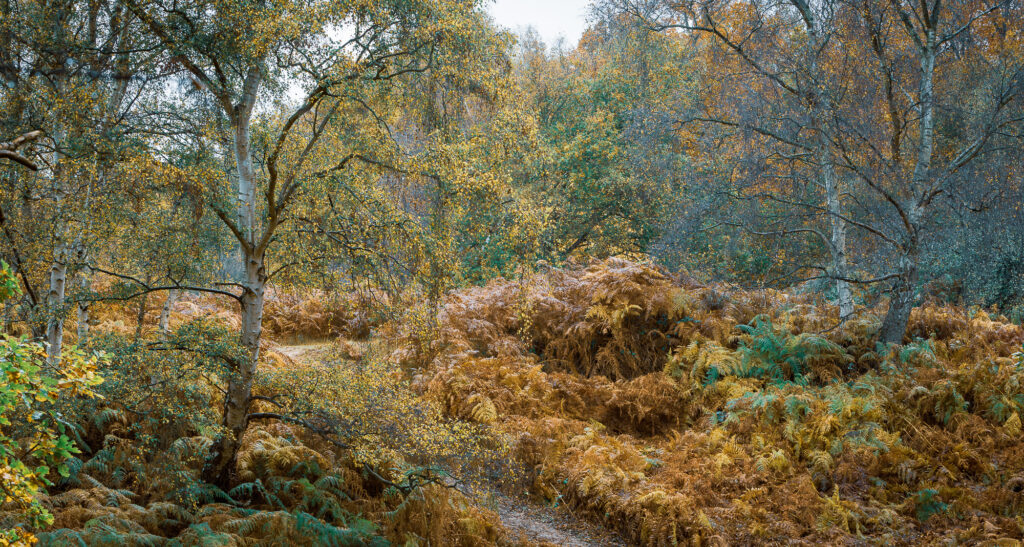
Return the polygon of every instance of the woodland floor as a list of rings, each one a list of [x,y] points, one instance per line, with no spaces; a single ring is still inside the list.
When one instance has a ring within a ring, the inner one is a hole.
[[[513,537],[518,536],[528,541],[570,547],[603,546],[624,546],[628,544],[608,530],[573,515],[563,506],[555,508],[539,504],[523,498],[509,496],[496,492],[494,496],[495,510]]]
[[[518,537],[530,543],[568,547],[582,547],[599,546],[616,547],[629,545],[613,532],[590,521],[571,514],[570,510],[564,506],[553,507],[535,502],[524,497],[506,494],[498,490],[498,485],[490,485],[489,500],[484,504],[495,511],[512,537]],[[332,342],[312,342],[298,345],[275,345],[271,351],[281,354],[298,366],[313,362],[328,352]]]
[[[300,345],[277,345],[272,347],[272,351],[278,353],[299,364],[313,360],[326,351],[332,342],[314,342]]]

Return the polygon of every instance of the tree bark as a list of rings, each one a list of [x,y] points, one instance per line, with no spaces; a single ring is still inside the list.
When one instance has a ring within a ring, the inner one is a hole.
[[[148,309],[148,292],[139,298],[139,303],[137,311],[136,323],[136,327],[134,335],[134,341],[137,342],[141,339],[145,321],[145,316]]]
[[[900,274],[893,286],[888,310],[879,332],[879,337],[882,342],[888,344],[903,344],[910,315],[915,303],[916,288],[918,280],[918,254],[916,250],[912,250],[900,258]]]
[[[49,287],[47,295],[47,309],[48,313],[46,333],[47,351],[47,362],[52,365],[59,364],[63,341],[63,320],[67,267],[67,259],[66,246],[60,245],[54,254],[54,260],[49,271]]]
[[[261,77],[259,69],[254,67],[248,71],[243,88],[243,95],[239,104],[235,107],[232,119],[234,154],[238,176],[237,209],[237,217],[238,227],[248,242],[253,243],[255,227],[255,214],[256,184],[252,158],[251,154],[250,119]]]
[[[237,213],[239,228],[245,236],[247,240],[252,241],[252,237],[254,225],[255,201],[255,180],[252,162],[250,155],[249,120],[243,120],[235,129],[234,144],[238,174]]]
[[[851,316],[854,310],[849,283],[844,279],[849,277],[846,250],[846,222],[843,215],[835,163],[831,143],[827,135],[827,122],[831,101],[824,78],[819,69],[818,57],[821,53],[820,46],[823,41],[821,22],[816,15],[811,4],[803,0],[791,0],[802,16],[808,33],[807,50],[811,79],[807,88],[807,95],[811,119],[811,126],[815,134],[815,150],[821,182],[826,194],[826,208],[831,229],[830,240],[832,259],[832,273],[835,278],[841,320]]]
[[[91,311],[91,302],[86,299],[80,299],[77,304],[77,332],[78,344],[82,344],[88,337],[90,329]],[[86,271],[80,272],[80,287],[84,293],[88,293],[91,289],[91,277],[87,268]]]
[[[216,442],[213,453],[204,470],[204,479],[223,488],[229,484],[231,470],[242,438],[248,425],[248,412],[251,400],[252,387],[259,356],[265,293],[267,278],[262,254],[255,254],[246,249],[246,278],[241,303],[242,320],[240,342],[244,352],[243,360],[233,364],[225,396],[222,424],[226,431]]]
[[[253,67],[248,71],[240,101],[229,114],[232,121],[234,155],[238,174],[236,236],[239,241],[240,255],[244,276],[240,301],[242,321],[239,343],[244,351],[242,358],[232,363],[225,394],[222,425],[226,431],[217,439],[203,473],[205,480],[222,487],[228,486],[232,469],[241,440],[248,425],[248,412],[251,400],[252,386],[259,358],[265,290],[268,276],[265,270],[265,247],[258,245],[255,237],[256,183],[250,148],[250,119],[261,77],[260,69]]]
[[[843,217],[837,178],[831,152],[827,143],[819,142],[819,154],[826,195],[826,205],[831,227],[830,241],[833,264],[832,269],[835,280],[837,292],[837,299],[840,310],[840,319],[846,319],[853,314],[854,308],[850,286],[846,280],[849,276],[847,256],[846,252],[847,242],[847,229],[846,222]]]
[[[167,335],[169,332],[169,326],[170,316],[173,310],[173,308],[179,296],[179,289],[172,289],[168,291],[167,298],[163,306],[158,323],[159,330],[163,335]]]
[[[921,79],[919,89],[921,115],[917,157],[912,176],[913,203],[904,210],[904,224],[909,236],[900,259],[900,274],[892,289],[892,295],[889,309],[885,317],[879,334],[881,342],[899,344],[903,343],[910,314],[914,305],[914,297],[918,280],[920,227],[923,216],[932,194],[929,184],[934,148],[934,75],[937,51],[935,29],[929,27],[920,48]]]

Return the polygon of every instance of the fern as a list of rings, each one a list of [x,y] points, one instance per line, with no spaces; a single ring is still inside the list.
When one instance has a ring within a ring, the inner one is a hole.
[[[229,534],[213,531],[208,523],[200,523],[189,526],[187,530],[178,536],[182,544],[187,545],[198,545],[204,547],[228,547],[237,544],[236,538]]]
[[[95,453],[91,458],[82,465],[80,470],[86,473],[93,474],[110,474],[112,470],[112,463],[115,456],[115,450],[111,447],[105,447]]]
[[[918,338],[910,343],[896,348],[892,348],[894,352],[889,351],[879,342],[876,351],[878,354],[883,355],[895,353],[896,362],[901,367],[919,367],[917,366],[930,367],[935,366],[937,357],[936,358],[934,343],[931,339],[924,339]]]
[[[739,352],[743,363],[737,374],[742,377],[764,377],[775,382],[791,381],[803,385],[807,384],[808,363],[810,359],[829,354],[841,355],[847,360],[852,361],[841,347],[822,337],[808,333],[794,335],[787,331],[775,328],[767,315],[758,315],[747,325],[738,325],[737,329],[747,335],[740,340]]]
[[[913,495],[911,499],[914,505],[915,515],[917,519],[923,522],[935,515],[944,512],[948,509],[949,505],[937,499],[938,491],[934,489],[929,488],[920,490]]]
[[[197,508],[203,505],[211,503],[222,502],[232,504],[239,503],[217,486],[197,480],[190,476],[185,476],[184,484],[172,491],[164,498],[174,503],[190,508]]]
[[[375,524],[365,519],[357,518],[353,519],[346,528],[334,527],[304,512],[297,512],[295,516],[295,527],[298,532],[314,541],[315,545],[334,546],[358,546],[385,547],[391,544],[385,539],[376,535],[378,528]]]
[[[377,526],[364,519],[356,518],[345,528],[333,526],[307,513],[299,511],[293,512],[278,511],[274,512],[250,511],[242,518],[232,520],[224,524],[225,529],[250,538],[254,536],[271,537],[281,541],[287,538],[324,546],[385,546],[390,544],[383,538],[377,535]]]
[[[109,424],[114,421],[120,421],[125,419],[124,412],[118,409],[110,408],[105,408],[94,414],[93,413],[92,422],[95,427],[101,431],[104,431]]]
[[[254,501],[257,497],[262,499],[264,503],[280,509],[284,509],[285,505],[277,495],[269,491],[260,478],[253,481],[240,484],[227,493],[234,500],[245,500]]]
[[[67,474],[60,479],[57,484],[61,487],[77,487],[82,485],[80,474],[82,470],[84,463],[82,460],[73,456],[67,459],[65,463],[67,467]]]
[[[136,523],[110,515],[104,515],[87,522],[82,530],[59,529],[37,535],[39,547],[61,547],[71,545],[89,546],[98,545],[129,545],[135,547],[156,547],[166,545],[167,539],[149,533]]]

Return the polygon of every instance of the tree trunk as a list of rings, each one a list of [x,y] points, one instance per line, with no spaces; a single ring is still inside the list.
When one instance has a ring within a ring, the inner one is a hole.
[[[251,241],[254,225],[255,185],[255,180],[252,163],[250,157],[250,149],[248,121],[241,122],[235,129],[234,144],[236,159],[236,163],[238,170],[238,190],[237,194],[238,206],[238,222],[239,228],[248,240]]]
[[[140,297],[137,312],[136,323],[136,327],[134,335],[134,341],[138,342],[142,336],[145,320],[145,316],[148,309],[148,292]]]
[[[163,306],[158,323],[159,330],[163,335],[167,335],[169,332],[169,322],[171,313],[179,295],[179,289],[172,289],[168,291],[167,298]]]
[[[916,249],[902,256],[900,262],[900,275],[894,283],[888,311],[883,321],[879,334],[880,341],[886,344],[903,344],[909,318],[915,303],[915,296],[918,277],[918,259]]]
[[[237,221],[239,229],[249,243],[254,243],[255,217],[256,181],[251,153],[250,118],[257,91],[261,81],[261,75],[258,68],[254,67],[248,71],[243,87],[243,96],[232,117],[233,145],[238,180],[237,197]],[[242,260],[247,262],[244,266],[248,271],[248,257],[243,255]]]
[[[832,268],[832,273],[835,278],[837,297],[841,319],[846,319],[854,313],[854,307],[849,282],[845,280],[849,277],[846,249],[846,240],[847,228],[842,213],[838,183],[831,151],[826,143],[819,142],[819,152],[823,179],[826,192],[826,204],[831,227],[830,239],[833,263]]]
[[[91,277],[92,271],[88,264],[88,259],[87,248],[80,239],[76,242],[75,249],[75,262],[83,267],[77,272],[80,293],[77,297],[76,307],[77,325],[77,343],[80,345],[85,342],[88,337],[90,328],[91,310]]]
[[[247,427],[253,380],[258,363],[265,290],[268,277],[265,270],[265,249],[257,244],[255,236],[255,217],[256,181],[251,155],[249,121],[261,78],[260,69],[253,67],[248,72],[243,87],[243,94],[239,103],[231,113],[234,154],[237,170],[237,233],[244,276],[242,283],[243,289],[240,301],[242,321],[240,337],[240,344],[244,350],[242,358],[232,363],[225,394],[222,424],[226,430],[216,441],[203,472],[205,481],[227,488],[239,445]]]
[[[889,309],[884,319],[880,332],[880,340],[884,343],[902,344],[913,305],[918,276],[920,229],[922,220],[930,196],[928,186],[934,149],[934,74],[936,59],[936,38],[934,29],[928,29],[921,51],[921,81],[919,86],[920,108],[921,117],[917,157],[912,176],[911,189],[916,198],[906,209],[904,224],[908,234],[908,242],[900,259],[900,274],[894,285]]]
[[[204,480],[225,488],[230,482],[230,475],[241,439],[248,425],[248,414],[254,377],[259,357],[265,291],[267,279],[263,255],[254,255],[246,250],[246,278],[244,291],[241,300],[241,310],[242,320],[240,342],[245,351],[244,360],[234,364],[226,390],[222,424],[226,431],[216,442],[213,453],[204,470]]]
[[[91,312],[91,302],[85,299],[79,299],[77,306],[77,332],[78,344],[82,344],[88,337],[90,328]],[[80,273],[80,286],[87,299],[88,297],[87,293],[91,290],[91,277],[87,269]]]
[[[48,314],[46,331],[47,353],[47,362],[52,365],[59,363],[63,341],[63,317],[67,268],[66,259],[66,248],[62,245],[57,249],[49,273],[49,289],[47,295],[47,310]]]
[[[834,267],[837,277],[844,278],[848,278],[848,274],[849,270],[845,247],[846,241],[846,231],[845,222],[839,220],[833,227],[833,244],[836,245],[836,256],[834,260]],[[844,320],[852,316],[854,312],[854,306],[850,284],[844,279],[837,279],[836,282],[838,305],[839,303],[840,319]]]
[[[839,188],[831,142],[826,133],[831,103],[827,87],[823,85],[824,75],[819,71],[818,57],[821,52],[819,45],[823,40],[821,24],[810,3],[800,0],[796,0],[792,3],[801,12],[808,35],[807,49],[811,78],[810,85],[806,91],[809,104],[811,126],[815,134],[815,146],[820,178],[826,194],[826,208],[831,229],[830,243],[833,262],[832,271],[836,285],[841,320],[851,316],[854,310],[849,284],[844,278],[849,278],[846,251],[846,222],[843,215]]]

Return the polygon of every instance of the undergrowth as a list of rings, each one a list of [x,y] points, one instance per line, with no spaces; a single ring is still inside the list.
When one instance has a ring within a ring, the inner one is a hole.
[[[57,407],[80,453],[68,462],[66,476],[55,476],[43,503],[54,517],[51,527],[35,531],[40,545],[484,545],[517,543],[500,525],[495,514],[475,503],[482,483],[509,472],[507,444],[483,425],[444,417],[439,405],[414,393],[399,369],[381,358],[372,347],[360,347],[358,359],[352,357],[354,342],[325,345],[312,362],[283,362],[270,351],[256,381],[251,424],[242,440],[229,487],[222,489],[201,480],[214,438],[220,433],[219,409],[223,403],[218,380],[238,351],[230,323],[211,315],[182,322],[169,335],[137,339],[120,331],[96,332],[89,343],[107,354],[102,370],[101,398]],[[0,510],[0,523],[18,515]]]
[[[791,537],[810,543],[875,542],[905,544],[952,542],[1013,542],[1024,533],[1024,445],[1021,441],[1024,366],[1020,352],[1024,330],[1000,317],[948,307],[927,306],[913,311],[906,345],[886,347],[876,343],[879,316],[871,311],[841,323],[836,308],[811,296],[775,291],[745,291],[726,286],[702,286],[673,278],[648,265],[612,259],[578,270],[553,270],[519,281],[498,281],[449,295],[431,338],[408,332],[392,356],[417,374],[416,388],[454,417],[493,425],[518,439],[514,452],[529,467],[529,491],[551,504],[564,504],[644,545],[763,543]]]
[[[129,329],[99,329],[92,342],[110,355],[103,400],[61,408],[82,451],[44,501],[56,522],[38,535],[43,545],[137,544],[142,545],[322,544],[487,545],[516,543],[493,512],[482,507],[479,492],[497,484],[527,490],[539,500],[616,530],[631,542],[644,545],[802,543],[1015,544],[1024,534],[1024,448],[1021,417],[1024,412],[1024,328],[982,311],[930,305],[914,310],[904,345],[886,347],[875,342],[882,310],[869,310],[841,323],[836,308],[810,294],[700,285],[641,263],[613,259],[577,269],[557,269],[449,293],[438,311],[415,306],[404,321],[377,325],[346,296],[322,305],[282,295],[259,377],[253,411],[263,417],[287,415],[293,420],[256,419],[243,440],[230,487],[222,490],[199,480],[217,428],[221,396],[210,379],[222,374],[235,317],[214,300],[185,297],[175,307],[173,334],[134,339]],[[322,347],[311,362],[292,358],[276,343],[340,334],[350,337]]]

